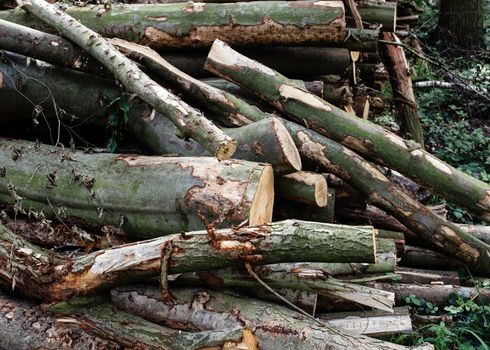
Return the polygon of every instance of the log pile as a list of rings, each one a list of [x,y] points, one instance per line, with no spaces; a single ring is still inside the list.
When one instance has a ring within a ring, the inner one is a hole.
[[[490,223],[490,186],[448,165],[425,151],[405,54],[395,34],[414,21],[406,2],[370,1],[228,1],[83,4],[49,4],[43,0],[18,0],[17,8],[0,11],[0,238],[0,348],[139,349],[408,349],[381,339],[389,335],[412,331],[412,321],[404,297],[412,294],[440,304],[454,291],[488,304],[490,295],[461,280],[453,270],[464,266],[476,276],[490,276],[490,232],[486,226],[456,225],[445,217],[444,208],[424,205],[435,193]],[[383,99],[369,92],[389,82],[393,87],[402,138],[369,120],[388,107]],[[424,344],[416,349],[432,349]]]

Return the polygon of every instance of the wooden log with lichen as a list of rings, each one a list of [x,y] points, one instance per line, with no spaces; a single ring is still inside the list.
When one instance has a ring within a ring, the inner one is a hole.
[[[245,45],[300,45],[336,43],[342,46],[349,33],[345,26],[345,15],[342,1],[319,2],[315,1],[266,1],[264,2],[247,2],[231,4],[189,3],[138,5],[111,5],[110,9],[105,9],[103,5],[82,7],[70,6],[64,9],[66,13],[103,36],[116,37],[150,45],[155,48],[188,48],[209,47],[217,37],[234,44]],[[47,30],[47,26],[42,26],[33,19],[16,11],[7,11],[0,15],[3,19],[38,29]]]
[[[4,124],[22,120],[45,124],[53,129],[57,129],[58,117],[65,127],[74,128],[82,121],[86,124],[102,129],[107,120],[107,116],[116,112],[110,101],[124,100],[127,107],[126,117],[128,130],[154,154],[177,154],[183,156],[210,156],[212,155],[193,139],[186,139],[173,123],[160,113],[154,111],[145,103],[137,99],[125,99],[111,81],[86,74],[60,68],[36,61],[31,61],[23,56],[4,53],[5,61],[0,62],[0,75],[8,78],[0,92],[0,98],[11,101],[0,112],[0,122]],[[223,129],[227,135],[236,140],[237,146],[234,158],[271,164],[275,173],[279,174],[301,170],[301,160],[293,141],[281,121],[276,118],[270,118],[238,128]],[[56,103],[46,97],[49,92]],[[33,104],[25,104],[26,97]],[[87,103],[79,104],[80,98]],[[36,109],[43,113],[36,114]]]
[[[484,219],[490,220],[490,186],[450,166],[422,149],[418,145],[402,139],[396,135],[373,123],[351,115],[307,92],[295,82],[260,64],[243,56],[217,39],[211,50],[206,63],[207,69],[226,79],[248,88],[283,112],[301,123],[306,121],[310,127],[354,150],[378,162],[383,163],[433,190],[449,200],[479,215]]]
[[[275,349],[279,348],[298,349],[322,349],[326,347],[333,350],[347,349],[407,349],[406,347],[358,335],[354,336],[342,330],[280,306],[257,300],[233,296],[218,292],[195,289],[184,289],[174,290],[177,301],[173,306],[160,301],[158,289],[149,287],[134,287],[130,288],[119,288],[112,290],[111,295],[113,301],[118,307],[147,319],[183,329],[190,327],[200,330],[212,328],[235,328],[238,324],[247,326],[251,331],[261,349]],[[425,345],[414,349],[432,349],[431,345]]]
[[[58,30],[61,34],[81,47],[94,57],[113,73],[115,78],[119,80],[129,92],[136,94],[147,103],[170,119],[185,136],[192,137],[215,156],[221,160],[230,158],[236,150],[236,142],[225,134],[211,122],[198,110],[186,104],[177,97],[154,81],[147,75],[133,62],[124,56],[100,35],[85,26],[66,13],[59,10],[43,0],[33,0],[28,2],[20,2],[20,6],[31,14],[47,24]]]
[[[306,268],[296,267],[292,269],[283,269],[275,270],[273,265],[266,265],[255,269],[255,273],[259,276],[261,280],[274,289],[286,289],[299,290],[329,296],[340,299],[350,301],[363,306],[391,312],[394,304],[394,295],[389,293],[360,285],[339,280],[330,276],[323,270],[318,270],[311,268]],[[227,270],[209,271],[202,273],[191,273],[179,275],[176,282],[183,286],[205,285],[217,288],[231,288],[239,290],[243,292],[259,293],[264,287],[245,271],[226,269]]]
[[[158,236],[164,234],[200,229],[204,225],[196,212],[200,212],[210,221],[219,220],[226,224],[239,223],[247,219],[252,225],[270,222],[272,216],[273,194],[273,174],[270,165],[234,160],[221,162],[211,157],[188,158],[106,154],[87,154],[57,147],[44,146],[36,143],[2,139],[0,143],[0,163],[4,173],[0,180],[0,201],[11,204],[16,211],[27,212],[31,210],[60,218],[77,217],[92,225],[109,224],[123,229],[139,238]]]
[[[376,245],[373,228],[360,228],[291,220],[264,225],[217,230],[201,231],[167,236],[99,251],[74,258],[59,256],[26,241],[0,224],[0,282],[21,291],[25,295],[48,302],[67,299],[76,295],[88,295],[109,287],[159,276],[162,271],[162,258],[169,250],[167,274],[173,274],[244,266],[244,261],[256,264],[271,264],[283,262],[306,261],[318,262],[371,263],[375,261]]]

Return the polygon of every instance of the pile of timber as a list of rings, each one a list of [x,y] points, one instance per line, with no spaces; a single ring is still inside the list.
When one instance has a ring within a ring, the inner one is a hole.
[[[425,151],[403,45],[398,38],[417,19],[407,1],[360,0],[332,1],[181,2],[172,0],[161,3],[49,4],[43,0],[18,0],[18,8],[0,10],[0,289],[0,348],[123,349],[408,349],[384,340],[387,336],[412,331],[412,319],[404,298],[412,294],[435,303],[444,303],[452,292],[489,303],[490,293],[472,285],[453,271],[462,267],[483,278],[490,276],[490,230],[484,226],[458,225],[447,220],[444,208],[424,205],[435,193],[490,223],[490,186],[448,165]],[[403,138],[369,121],[375,113],[386,110],[387,102],[374,93],[390,81]],[[108,138],[119,146],[119,153],[110,153],[103,147]],[[432,349],[426,343],[416,349]]]

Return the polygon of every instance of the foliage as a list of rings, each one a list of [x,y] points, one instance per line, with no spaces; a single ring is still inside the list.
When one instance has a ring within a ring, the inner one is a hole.
[[[429,324],[422,327],[410,334],[401,335],[393,339],[396,343],[414,346],[427,342],[433,344],[436,350],[450,350],[454,349],[477,350],[489,350],[490,346],[490,305],[478,305],[473,298],[469,298],[459,294],[451,294],[446,305],[440,307],[414,295],[410,295],[405,298],[405,302],[409,305],[413,306],[413,310],[419,315],[434,316],[440,316],[437,323]],[[490,284],[479,286],[482,288],[489,288]]]

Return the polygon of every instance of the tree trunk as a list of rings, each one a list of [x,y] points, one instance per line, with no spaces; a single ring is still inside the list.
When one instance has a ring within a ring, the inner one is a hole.
[[[14,210],[22,212],[32,210],[63,219],[67,217],[77,217],[92,225],[108,224],[119,227],[139,238],[154,237],[175,232],[201,229],[204,225],[196,213],[200,211],[210,221],[218,219],[228,225],[248,219],[251,225],[269,222],[272,218],[273,192],[273,173],[269,165],[236,160],[221,162],[209,157],[192,158],[156,157],[109,154],[86,154],[22,141],[0,140],[0,162],[5,170],[5,175],[0,178],[0,201],[14,205]]]
[[[82,350],[91,349],[114,350],[120,349],[119,344],[109,340],[105,340],[96,336],[86,334],[75,322],[64,321],[56,315],[44,310],[38,305],[27,301],[15,299],[0,292],[0,348],[11,350],[44,349],[65,349]]]
[[[344,46],[344,40],[348,35],[348,31],[345,27],[344,10],[342,1],[332,1],[325,3],[310,1],[296,1],[292,3],[283,1],[267,1],[263,2],[247,2],[228,4],[196,3],[159,4],[143,5],[112,5],[109,11],[102,6],[81,7],[71,6],[66,9],[66,13],[103,36],[120,38],[150,45],[154,48],[190,48],[209,47],[215,38],[219,38],[235,45],[303,45],[335,43]],[[47,26],[42,26],[34,20],[14,11],[2,13],[3,19],[37,29],[45,30]]]
[[[424,148],[424,139],[423,132],[419,117],[417,113],[417,104],[412,86],[410,67],[405,55],[404,49],[401,47],[384,43],[380,48],[380,54],[383,62],[389,73],[390,81],[397,110],[398,120],[401,120],[401,128],[403,132],[408,133],[407,138],[412,139]],[[392,33],[384,32],[382,40],[396,43],[400,40]]]
[[[267,266],[262,266],[255,271],[262,281],[274,289],[290,289],[311,292],[357,303],[357,304],[385,311],[391,312],[394,304],[394,295],[386,292],[364,287],[362,285],[341,281],[329,276],[321,270],[295,268],[292,270],[282,270],[277,272]],[[265,289],[255,279],[244,271],[228,270],[210,271],[199,273],[192,273],[179,275],[176,282],[183,286],[205,285],[216,288],[225,289],[232,288],[243,292],[247,291],[252,292]]]
[[[459,261],[438,252],[433,251],[429,249],[413,246],[406,245],[399,264],[401,266],[423,269],[446,270],[455,270],[464,268],[464,264]]]
[[[334,190],[328,189],[326,197],[326,205],[322,207],[318,206],[316,203],[308,204],[298,204],[298,202],[305,202],[305,199],[301,199],[299,198],[292,200],[285,199],[277,200],[273,211],[273,218],[276,220],[284,220],[290,218],[295,218],[301,220],[330,223],[334,223],[334,217],[335,203],[336,199]]]
[[[340,74],[345,73],[350,66],[351,62],[349,51],[344,48],[320,47],[262,47],[260,50],[251,48],[249,49],[242,49],[247,55],[260,62],[285,75],[295,78],[302,78],[306,76],[310,76],[334,74]],[[161,56],[171,64],[186,73],[196,78],[204,78],[214,76],[203,68],[208,51],[174,52],[168,50],[160,52]]]
[[[407,307],[396,307],[393,313],[382,312],[378,311],[343,312],[319,314],[319,318],[329,324],[350,332],[357,334],[362,334],[375,337],[395,336],[404,333],[412,333],[412,324],[409,311]]]
[[[282,176],[275,179],[275,190],[278,195],[293,201],[299,202],[319,207],[323,207],[327,206],[328,194],[327,182],[322,175],[314,173],[301,171]]]
[[[49,127],[57,129],[58,117],[63,126],[76,132],[77,126],[86,123],[94,124],[103,130],[108,122],[106,117],[115,112],[109,106],[110,102],[120,98],[120,93],[111,81],[78,72],[65,70],[58,67],[47,67],[45,63],[30,62],[20,55],[5,54],[8,60],[0,63],[0,74],[8,76],[0,93],[0,98],[10,101],[0,113],[0,120],[4,122],[11,120],[34,118],[36,110],[42,110],[41,115],[35,117],[38,124],[45,117]],[[269,163],[273,166],[274,172],[278,174],[301,170],[301,160],[293,141],[281,121],[276,118],[270,118],[259,123],[237,128],[224,130],[228,135],[236,140],[238,146],[234,158],[239,159]],[[143,144],[156,154],[168,153],[186,156],[212,156],[193,139],[185,139],[173,123],[161,114],[153,112],[149,106],[137,99],[128,100],[127,125],[130,132]],[[219,97],[220,90],[209,88],[209,92],[217,92],[212,96]],[[32,103],[25,103],[26,98]],[[57,102],[54,106],[52,99]],[[86,102],[81,105],[80,100]],[[264,114],[257,110],[260,115]],[[78,93],[68,93],[74,91]]]
[[[135,93],[150,105],[170,119],[184,135],[194,139],[220,160],[229,159],[236,150],[236,142],[203,116],[201,112],[186,104],[167,90],[159,85],[140,70],[136,64],[127,58],[117,50],[101,36],[81,24],[71,17],[43,0],[33,0],[28,2],[24,2],[19,5],[38,18],[57,29],[60,33],[77,44],[97,59],[114,74],[115,78],[119,80],[129,92]]]
[[[272,117],[237,128],[222,129],[237,142],[237,148],[234,158],[271,164],[275,174],[283,174],[300,170],[302,166],[299,153],[292,139],[284,125],[278,118]],[[140,139],[145,140],[144,144],[155,152],[173,154],[188,157],[212,156],[205,149],[192,139],[184,139],[174,125],[168,119],[156,114],[152,120],[138,120],[137,122],[129,121],[129,127],[132,133]]]
[[[442,305],[446,304],[451,294],[458,294],[466,298],[470,298],[480,305],[484,305],[490,303],[490,290],[486,289],[467,287],[448,285],[429,285],[407,284],[373,283],[368,284],[374,288],[375,288],[393,292],[396,296],[397,303],[405,303],[405,297],[406,297],[412,294],[438,305]]]
[[[363,21],[372,24],[381,24],[382,26],[381,30],[385,32],[396,32],[397,12],[397,4],[393,2],[389,2],[374,0],[362,0],[357,2],[357,8],[360,14]]]
[[[401,276],[401,281],[399,282],[410,284],[430,284],[461,285],[461,280],[457,271],[443,271],[423,269],[415,269],[411,268],[397,267],[396,272],[397,275]]]
[[[434,190],[450,201],[480,215],[484,219],[490,222],[490,186],[448,165],[422,149],[419,145],[404,140],[381,127],[368,121],[353,116],[306,92],[296,83],[260,64],[241,55],[222,42],[217,40],[213,46],[206,62],[206,68],[220,76],[248,88],[300,123],[304,123],[331,138],[354,150],[390,167],[419,182],[424,186]]]
[[[119,307],[153,321],[182,329],[196,329],[200,330],[230,328],[235,328],[240,325],[248,327],[254,334],[261,349],[333,349],[407,349],[406,347],[385,342],[358,335],[354,337],[337,328],[317,322],[298,313],[280,306],[256,300],[253,301],[228,295],[223,293],[190,289],[175,290],[175,295],[178,299],[177,304],[169,305],[160,301],[160,294],[158,290],[153,288],[120,288],[112,290],[112,300]]]
[[[468,0],[464,1],[452,0],[443,0],[440,5],[439,22],[438,22],[441,40],[449,47],[458,47],[462,49],[481,49],[483,44],[484,20],[484,11],[483,0]]]
[[[5,50],[38,59],[67,68],[80,70],[95,74],[111,77],[113,75],[108,71],[94,58],[77,46],[59,36],[46,33],[14,23],[0,19],[0,49]]]
[[[56,314],[59,322],[66,323],[84,331],[89,334],[118,343],[121,349],[176,350],[201,349],[209,347],[216,349],[226,349],[226,345],[232,348],[252,350],[258,350],[254,347],[248,347],[244,340],[250,331],[242,327],[214,330],[207,330],[199,332],[184,332],[161,326],[129,313],[119,310],[108,302],[105,297],[89,297],[73,299],[67,302],[63,302],[49,306],[48,310]]]
[[[134,281],[141,281],[153,276],[160,276],[162,265],[162,256],[167,248],[171,248],[168,263],[168,273],[172,274],[243,266],[244,261],[259,264],[267,264],[308,261],[317,262],[374,262],[376,247],[373,229],[289,220],[266,225],[216,230],[209,228],[209,232],[204,231],[172,235],[151,240],[129,244],[71,259],[56,256],[51,251],[45,250],[27,242],[0,224],[0,279],[28,296],[48,302],[67,299],[76,295],[86,295],[113,286]]]

